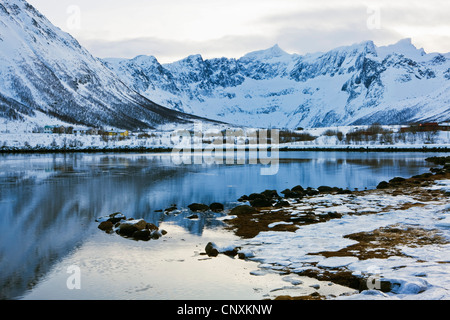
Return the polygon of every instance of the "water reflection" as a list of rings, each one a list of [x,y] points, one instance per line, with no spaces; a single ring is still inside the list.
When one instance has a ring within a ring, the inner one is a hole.
[[[211,164],[189,165],[174,165],[169,154],[150,155],[130,154],[69,154],[47,155],[2,155],[0,159],[0,298],[7,299],[19,296],[39,281],[54,263],[72,251],[94,232],[98,232],[95,218],[120,211],[129,217],[142,218],[157,225],[164,221],[169,221],[183,227],[189,232],[200,236],[206,228],[213,228],[221,224],[211,215],[205,215],[196,220],[185,219],[189,212],[183,210],[179,215],[167,215],[159,211],[175,203],[181,210],[194,202],[209,204],[215,202],[221,202],[231,207],[241,195],[270,189],[282,190],[297,185],[315,187],[326,185],[354,189],[373,188],[381,181],[397,176],[406,177],[425,172],[429,169],[423,159],[430,155],[415,153],[355,153],[333,152],[293,152],[281,154],[279,173],[273,176],[264,176],[260,174],[261,165],[219,165]]]

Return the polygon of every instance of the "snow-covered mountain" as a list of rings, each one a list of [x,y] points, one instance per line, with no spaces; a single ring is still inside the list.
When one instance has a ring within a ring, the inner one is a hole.
[[[94,57],[73,38],[53,25],[32,6],[23,0],[0,0],[0,118],[4,118],[3,122],[15,120],[45,124],[56,119],[63,122],[99,127],[108,126],[127,129],[149,128],[168,123],[176,123],[190,121],[192,117],[158,105],[128,87],[101,61]]]
[[[105,64],[118,75],[125,83],[151,100],[174,109],[212,119],[243,125],[266,127],[320,127],[341,125],[378,123],[385,124],[400,124],[421,121],[450,121],[450,54],[426,53],[412,44],[409,38],[392,45],[379,48],[371,41],[335,49],[328,52],[304,55],[290,54],[284,51],[277,45],[269,49],[250,53],[239,59],[218,58],[205,60],[199,55],[192,55],[180,61],[162,65],[152,56],[139,56],[133,59],[104,59]]]

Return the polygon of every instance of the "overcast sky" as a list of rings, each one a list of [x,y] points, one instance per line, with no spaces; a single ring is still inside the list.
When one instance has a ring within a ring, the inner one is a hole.
[[[338,46],[349,45],[371,39],[377,45],[392,44],[403,38],[412,38],[413,44],[430,52],[450,52],[450,1],[446,0],[380,0],[347,0],[343,1],[331,0],[189,0],[27,0],[58,27],[71,34],[94,55],[101,58],[110,57],[132,58],[138,55],[153,55],[162,63],[171,62],[199,52],[204,58],[221,57],[240,57],[246,53],[278,45],[287,52],[303,54],[329,50]]]

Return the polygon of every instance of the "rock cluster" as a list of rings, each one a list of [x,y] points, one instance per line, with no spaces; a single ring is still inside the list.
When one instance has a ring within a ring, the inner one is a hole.
[[[398,188],[425,185],[431,181],[444,177],[450,173],[450,156],[445,157],[435,157],[427,158],[426,161],[431,162],[442,167],[436,167],[430,168],[430,172],[428,172],[418,175],[413,176],[410,178],[406,179],[402,177],[396,177],[388,181],[383,181],[378,184],[377,189],[381,189]]]
[[[158,239],[168,233],[164,230],[160,230],[156,225],[147,222],[143,219],[135,219],[131,218],[127,219],[122,213],[114,213],[108,216],[98,218],[95,222],[100,222],[98,227],[99,229],[108,233],[116,233],[123,237],[139,241],[148,241],[152,239]]]
[[[274,207],[276,208],[287,207],[291,206],[287,199],[301,199],[306,196],[312,196],[326,193],[349,194],[353,193],[349,190],[336,187],[321,186],[316,189],[309,187],[305,189],[299,185],[290,189],[286,189],[282,191],[283,197],[278,194],[276,190],[266,190],[260,193],[253,193],[248,196],[244,195],[237,200],[241,202],[246,202],[248,201],[251,206],[255,208],[261,208]]]
[[[198,203],[194,203],[188,206],[188,207],[191,211],[196,212],[205,212],[210,210],[214,212],[222,212],[224,209],[224,205],[220,203],[213,203],[208,206],[209,205]]]
[[[242,249],[240,247],[236,247],[231,249],[220,250],[220,249],[215,243],[211,242],[210,242],[206,245],[205,250],[205,254],[209,256],[210,257],[216,257],[220,254],[224,254],[228,256],[233,257],[238,256],[240,260],[241,259],[245,259],[245,254],[241,252],[238,252]]]

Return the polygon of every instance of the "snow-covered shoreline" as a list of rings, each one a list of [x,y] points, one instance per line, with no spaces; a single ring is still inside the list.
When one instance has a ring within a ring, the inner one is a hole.
[[[251,260],[259,262],[262,270],[281,272],[304,276],[312,275],[321,281],[345,280],[346,276],[352,280],[365,281],[367,288],[340,296],[327,296],[322,299],[331,299],[376,300],[380,299],[401,300],[450,300],[450,206],[449,202],[450,188],[449,173],[445,173],[430,178],[430,173],[408,179],[405,184],[392,182],[390,189],[379,189],[347,194],[339,193],[322,193],[300,199],[288,199],[290,206],[282,208],[262,208],[249,217],[231,215],[223,220],[231,224],[236,233],[246,222],[252,228],[261,221],[270,221],[269,225],[262,227],[255,237],[252,233],[235,243],[223,245],[225,248],[239,247],[241,253]],[[296,287],[289,292],[295,297]]]
[[[146,133],[133,133],[126,137],[107,137],[100,135],[85,135],[38,133],[23,132],[11,133],[0,133],[0,153],[34,153],[73,152],[158,152],[166,151],[170,152],[175,146],[173,135],[176,130],[154,131]],[[311,141],[304,141],[282,142],[275,145],[267,144],[268,149],[276,147],[281,151],[441,151],[450,151],[450,132],[439,132],[435,134],[431,142],[427,140],[425,135],[417,135],[405,141],[396,141],[387,143],[378,139],[371,141],[357,141],[349,142],[340,140],[335,136],[325,136],[326,129],[313,129],[300,131],[316,138]],[[248,149],[250,144],[240,144],[236,143],[233,145],[223,144],[224,149],[242,148]],[[205,138],[199,148],[205,148],[213,145],[213,138]],[[345,133],[351,129],[341,130]],[[194,141],[193,147],[198,148]],[[213,132],[206,129],[206,133]]]

